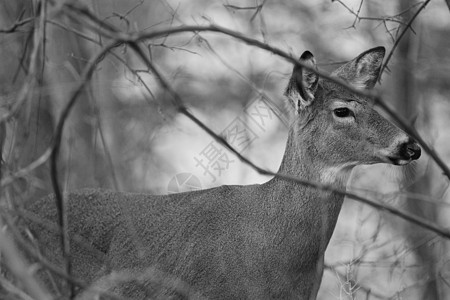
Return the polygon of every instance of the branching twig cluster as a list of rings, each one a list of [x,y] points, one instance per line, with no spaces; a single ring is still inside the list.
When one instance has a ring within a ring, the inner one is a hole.
[[[242,161],[261,174],[270,176],[274,176],[303,185],[325,191],[331,191],[349,198],[371,206],[382,211],[386,211],[427,229],[445,238],[450,238],[450,231],[430,221],[406,213],[392,206],[374,201],[358,194],[337,189],[332,186],[310,181],[300,178],[267,170],[256,165],[236,150],[222,137],[217,134],[190,112],[181,97],[154,63],[144,49],[143,43],[159,38],[188,33],[196,35],[202,32],[212,32],[218,34],[225,35],[254,47],[262,49],[280,57],[293,64],[317,73],[323,78],[331,81],[360,96],[369,98],[406,132],[417,140],[442,170],[445,175],[450,179],[450,170],[441,157],[425,141],[411,125],[388,106],[379,95],[373,92],[359,90],[343,81],[331,76],[327,73],[313,68],[298,61],[295,57],[280,49],[232,30],[212,24],[206,26],[194,25],[186,25],[153,30],[146,32],[124,32],[97,17],[88,9],[80,4],[73,2],[67,2],[58,6],[57,11],[47,12],[47,5],[42,4],[39,16],[24,19],[20,17],[15,23],[8,27],[0,30],[0,34],[13,33],[26,24],[34,23],[34,47],[30,57],[30,69],[14,105],[6,115],[1,116],[0,122],[5,122],[15,116],[29,96],[44,66],[38,63],[43,61],[45,51],[44,46],[46,26],[50,25],[59,27],[100,46],[99,52],[87,63],[78,85],[60,115],[55,129],[53,143],[40,158],[28,166],[18,171],[9,178],[3,178],[1,183],[2,187],[27,174],[50,158],[51,168],[51,175],[60,219],[59,224],[61,228],[61,239],[67,264],[64,272],[71,287],[81,284],[70,279],[71,270],[70,249],[64,200],[60,185],[58,170],[58,157],[62,142],[64,126],[81,93],[89,82],[96,69],[108,55],[116,56],[112,50],[119,46],[126,45],[140,58],[166,91],[171,95],[172,104],[179,112],[187,117],[221,144],[233,153]],[[391,17],[376,19],[384,23],[394,22],[404,26],[388,56],[383,66],[385,70],[400,40],[419,14],[430,1],[428,0],[421,3],[411,20],[405,23],[400,19],[401,14]],[[53,20],[48,16],[56,13],[64,15],[75,23],[82,24],[103,39],[97,40],[82,32]],[[356,12],[347,7],[341,0],[335,0],[355,15],[354,28],[357,21],[364,20],[376,20],[373,18],[360,16],[363,0]],[[235,10],[255,10],[252,19],[260,12],[264,5],[265,1],[254,7],[238,7],[226,4],[227,8]],[[126,28],[130,28],[127,16],[138,7],[139,3],[124,14],[114,15],[128,24]],[[137,71],[128,66],[133,73],[138,75]]]
[[[381,74],[383,74],[385,70],[388,70],[388,65],[397,47],[402,39],[406,33],[410,30],[415,33],[413,27],[412,29],[412,24],[423,9],[429,4],[430,0],[419,2],[413,4],[408,8],[392,16],[378,17],[368,17],[360,15],[362,6],[364,1],[365,0],[361,0],[360,4],[356,12],[345,4],[342,0],[333,0],[333,2],[337,2],[340,4],[353,15],[356,17],[350,28],[356,28],[356,24],[360,21],[372,21],[381,22],[384,26],[386,28],[386,32],[391,36],[391,38],[394,43],[392,48],[389,52],[386,58],[381,70]],[[412,10],[419,7],[408,21],[404,21],[404,15],[408,14]],[[395,23],[399,25],[394,29],[396,32],[395,36],[391,34],[392,29],[389,28],[388,23]]]

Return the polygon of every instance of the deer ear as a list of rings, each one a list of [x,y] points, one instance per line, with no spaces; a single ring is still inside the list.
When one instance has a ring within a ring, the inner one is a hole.
[[[296,114],[301,110],[310,105],[314,99],[314,95],[317,89],[319,77],[316,73],[301,67],[295,64],[292,75],[285,93],[290,103],[294,108]],[[300,57],[299,61],[312,67],[316,68],[316,65],[314,57],[312,53],[306,50]]]
[[[377,81],[380,74],[380,71],[385,53],[385,47],[377,47],[372,49],[371,49],[364,52],[357,57],[351,61],[342,66],[333,72],[332,75],[340,77],[344,79],[354,86],[358,88],[368,89],[372,89],[375,85]]]

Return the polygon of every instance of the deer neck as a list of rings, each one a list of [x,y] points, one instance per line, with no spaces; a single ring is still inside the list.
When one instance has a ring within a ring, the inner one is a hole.
[[[330,185],[341,190],[345,189],[349,176],[354,164],[350,163],[335,164],[334,162],[329,163],[325,163],[323,158],[318,153],[318,149],[314,145],[313,141],[316,137],[310,131],[292,128],[289,133],[285,151],[278,173],[297,177],[304,180]],[[297,186],[301,189],[305,189],[305,187],[297,183],[276,178],[272,180],[278,185],[283,185],[287,184],[292,186]]]
[[[315,240],[320,240],[319,252],[324,251],[334,229],[344,197],[335,193],[305,186],[300,184],[275,177],[265,184],[266,188],[264,192],[271,196],[264,198],[270,201],[267,205],[275,223],[279,225],[279,230],[288,229],[293,235],[284,241],[292,243],[305,243],[305,236],[315,236]],[[330,166],[323,163],[317,154],[309,139],[314,138],[313,134],[298,132],[291,129],[289,135],[284,156],[278,173],[295,176],[303,180],[330,185],[340,190],[344,190],[351,171],[352,166]]]

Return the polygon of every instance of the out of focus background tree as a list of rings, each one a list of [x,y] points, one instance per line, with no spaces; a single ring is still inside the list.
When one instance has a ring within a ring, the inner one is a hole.
[[[312,0],[300,1],[238,0],[74,1],[73,7],[87,7],[96,21],[68,5],[72,1],[16,1],[0,1],[0,141],[2,148],[2,173],[1,208],[12,208],[53,191],[50,176],[49,150],[52,146],[56,125],[64,108],[83,79],[83,72],[89,62],[112,38],[101,24],[108,24],[125,33],[148,32],[184,25],[218,24],[298,56],[305,50],[313,52],[321,69],[329,71],[363,51],[379,45],[386,46],[389,59],[377,88],[392,108],[409,122],[446,163],[450,163],[450,99],[450,10],[445,1],[412,1]],[[260,183],[269,180],[245,165],[192,122],[174,110],[169,93],[128,46],[119,44],[97,64],[92,77],[85,85],[66,121],[58,161],[59,184],[65,190],[87,187],[95,187],[164,194],[230,184]],[[188,32],[146,40],[142,44],[148,56],[195,115],[217,133],[222,135],[245,156],[258,165],[276,171],[284,149],[289,121],[284,106],[283,92],[292,69],[291,63],[266,51],[217,33]],[[450,250],[448,241],[417,226],[349,199],[344,206],[326,257],[327,266],[318,299],[450,299]],[[404,169],[386,165],[361,167],[354,171],[350,185],[351,190],[381,202],[393,205],[446,227],[450,226],[448,179],[434,161],[424,154],[418,163]]]

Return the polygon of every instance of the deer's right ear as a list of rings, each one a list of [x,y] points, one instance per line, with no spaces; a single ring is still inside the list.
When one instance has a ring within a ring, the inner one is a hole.
[[[314,99],[314,95],[317,89],[319,77],[316,73],[310,70],[301,67],[295,64],[292,75],[285,93],[290,103],[294,108],[296,114],[301,110],[310,105]],[[299,61],[312,67],[316,69],[316,63],[313,55],[310,51],[305,51],[300,57]]]

